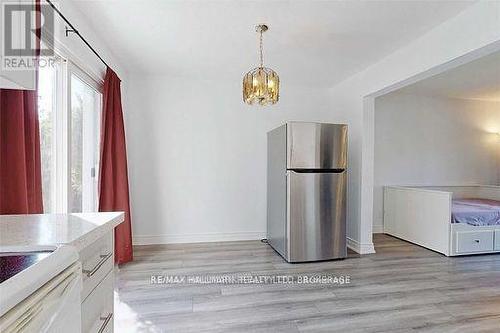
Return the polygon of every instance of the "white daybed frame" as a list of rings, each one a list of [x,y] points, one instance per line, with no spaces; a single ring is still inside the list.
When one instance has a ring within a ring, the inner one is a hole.
[[[400,186],[389,186],[384,188],[384,233],[394,236],[449,256],[500,252],[500,225],[492,226],[475,226],[459,223],[451,223],[451,212],[452,198],[475,198],[500,200],[500,186],[490,186],[475,185],[471,186],[412,187]]]

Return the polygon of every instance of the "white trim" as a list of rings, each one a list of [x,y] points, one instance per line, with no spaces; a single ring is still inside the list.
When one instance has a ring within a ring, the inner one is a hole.
[[[443,73],[482,58],[498,52],[500,49],[500,40],[495,41],[473,50],[450,60],[418,73],[400,81],[370,93],[365,96],[375,98],[385,95],[426,79]]]
[[[102,86],[104,82],[104,78],[102,74],[99,73],[99,70],[89,65],[89,63],[79,56],[69,48],[66,45],[62,40],[56,37],[53,33],[45,29],[44,27],[41,35],[47,38],[43,41],[47,46],[52,48],[55,54],[67,60],[71,61],[73,65],[86,75],[99,86]],[[52,41],[49,39],[52,38]],[[105,65],[102,66],[105,68]]]
[[[70,65],[69,64],[68,69],[70,72],[70,78],[72,74],[80,79],[80,81],[96,91],[101,94],[103,93],[103,82],[102,80],[98,80],[83,69],[76,63],[69,58],[68,57],[67,61]]]
[[[216,232],[212,233],[190,234],[174,234],[152,235],[133,235],[133,244],[136,245],[164,244],[187,243],[212,242],[232,241],[253,240],[260,240],[266,237],[266,231],[260,232],[242,232],[222,233]]]
[[[67,130],[68,126],[68,92],[69,92],[67,76],[67,62],[57,54],[58,60],[56,86],[55,90],[56,102],[54,127],[53,131],[55,151],[55,194],[55,205],[54,209],[51,213],[68,213],[68,195],[69,191],[68,182],[70,175],[67,162],[69,154],[68,145],[70,134]]]
[[[347,237],[347,247],[353,251],[359,254],[363,255],[376,253],[373,243],[365,243],[363,244],[349,237]]]
[[[71,148],[72,128],[71,113],[72,105],[71,90],[72,92],[71,83],[71,72],[69,68],[72,64],[64,57],[65,69],[63,75],[65,79],[65,88],[64,92],[65,96],[63,109],[64,111],[64,126],[61,130],[65,133],[65,138],[64,147],[65,151],[64,160],[62,161],[64,168],[66,177],[64,186],[66,193],[64,207],[65,213],[71,213],[71,201],[72,197],[71,178],[72,152]]]
[[[372,232],[373,234],[377,234],[384,233],[384,226],[380,224],[381,225],[373,225],[372,228]]]

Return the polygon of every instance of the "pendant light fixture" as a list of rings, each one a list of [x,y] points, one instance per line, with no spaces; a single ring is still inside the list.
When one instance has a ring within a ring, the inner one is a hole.
[[[276,104],[279,99],[279,77],[276,72],[269,68],[264,67],[263,62],[263,33],[268,30],[268,26],[263,24],[256,26],[256,30],[259,35],[260,49],[260,66],[249,71],[243,78],[243,99],[245,103],[252,105],[256,104],[263,105]]]

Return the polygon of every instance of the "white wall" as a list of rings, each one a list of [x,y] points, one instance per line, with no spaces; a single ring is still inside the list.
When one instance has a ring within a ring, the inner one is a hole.
[[[239,76],[233,80],[205,81],[199,79],[168,77],[132,77],[130,81],[129,96],[130,106],[126,114],[134,243],[186,242],[243,239],[257,239],[265,237],[266,217],[267,132],[288,120],[335,122],[344,122],[345,118],[336,116],[330,113],[328,93],[325,88],[301,87],[284,84],[281,91],[281,100],[277,105],[268,107],[248,106],[242,102],[241,82]]]
[[[375,144],[374,209],[374,232],[383,232],[383,185],[435,185],[486,184],[497,185],[500,181],[498,171],[500,167],[498,156],[500,145],[494,134],[489,132],[489,128],[496,125],[500,126],[500,102],[491,102],[411,95],[395,92],[375,99]]]
[[[330,94],[332,105],[332,112],[348,113],[351,134],[353,137],[350,142],[350,163],[351,172],[349,200],[350,204],[347,234],[349,244],[361,253],[369,253],[374,251],[372,239],[373,216],[374,152],[374,97],[430,76],[451,67],[457,66],[480,56],[500,49],[500,2],[493,1],[487,2],[483,1],[471,6],[455,17],[438,26],[411,43],[332,88]]]
[[[136,243],[231,239],[260,237],[265,229],[265,201],[266,131],[288,120],[311,120],[348,123],[349,129],[348,244],[362,253],[373,253],[372,232],[373,208],[373,150],[374,140],[373,99],[365,97],[387,88],[430,75],[452,63],[456,65],[467,60],[468,55],[488,52],[500,48],[500,2],[479,2],[386,58],[328,90],[290,86],[290,81],[283,81],[282,99],[276,107],[262,109],[245,107],[241,102],[240,79],[202,82],[197,79],[169,77],[131,77],[128,95],[129,108],[126,112],[134,238]]]

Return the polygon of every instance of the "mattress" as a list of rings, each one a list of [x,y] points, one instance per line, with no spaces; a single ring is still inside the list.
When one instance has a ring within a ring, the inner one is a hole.
[[[452,201],[452,223],[465,223],[471,225],[477,226],[496,225],[500,225],[500,201],[484,199],[458,199]]]

